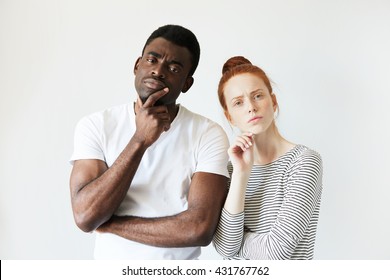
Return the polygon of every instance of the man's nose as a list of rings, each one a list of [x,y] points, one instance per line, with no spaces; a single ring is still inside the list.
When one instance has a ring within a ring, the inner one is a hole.
[[[152,70],[152,75],[161,79],[165,78],[165,76],[164,69],[162,64],[155,64],[154,68]]]

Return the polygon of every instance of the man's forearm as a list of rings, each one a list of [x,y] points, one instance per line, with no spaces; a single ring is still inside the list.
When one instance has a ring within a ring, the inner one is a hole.
[[[226,184],[227,178],[223,176],[210,173],[198,172],[193,175],[188,197],[188,209],[182,212],[172,216],[153,218],[145,218],[128,216],[120,217],[114,216],[106,223],[96,230],[101,233],[110,233],[115,234],[129,240],[158,247],[180,247],[205,246],[210,243],[218,223],[223,203],[226,196]]]
[[[158,247],[179,247],[202,246],[207,246],[211,241],[215,228],[216,227],[207,223],[200,218],[195,220],[188,210],[177,215],[158,218],[145,218],[129,216],[121,216],[123,217],[114,216],[106,223],[97,229],[98,232],[103,233],[110,233],[115,234],[129,240],[135,241],[141,243]]]
[[[143,155],[146,149],[134,141],[130,141],[124,150],[119,156],[112,166],[108,169],[96,179],[79,188],[74,198],[74,204],[76,223],[85,231],[92,231],[105,222],[111,217],[125,197],[133,179]]]

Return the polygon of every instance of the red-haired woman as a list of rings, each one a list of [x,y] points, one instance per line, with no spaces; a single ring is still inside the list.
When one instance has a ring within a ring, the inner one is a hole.
[[[278,104],[269,79],[262,69],[254,65],[246,58],[239,56],[229,59],[223,66],[223,74],[218,87],[219,99],[226,117],[231,124],[242,132],[228,150],[230,158],[229,171],[231,177],[229,191],[213,241],[216,250],[226,259],[312,259],[313,257],[322,190],[322,159],[318,153],[301,144],[293,144],[281,136],[275,124],[274,116],[278,109]]]

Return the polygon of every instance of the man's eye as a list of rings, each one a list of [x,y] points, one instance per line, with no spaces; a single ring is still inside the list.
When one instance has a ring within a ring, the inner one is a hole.
[[[147,57],[146,60],[148,63],[152,63],[155,62],[155,58],[151,57]]]
[[[170,70],[175,73],[179,73],[180,71],[180,69],[179,68],[174,66],[170,66]]]

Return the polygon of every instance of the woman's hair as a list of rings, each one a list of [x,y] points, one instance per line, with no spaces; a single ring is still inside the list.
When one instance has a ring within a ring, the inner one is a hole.
[[[222,68],[222,76],[219,83],[218,90],[218,95],[220,103],[226,115],[227,107],[225,98],[224,93],[224,89],[226,82],[236,75],[248,73],[253,74],[262,79],[268,89],[270,94],[274,93],[273,92],[270,80],[262,69],[252,64],[249,60],[242,56],[234,56],[226,61]]]

